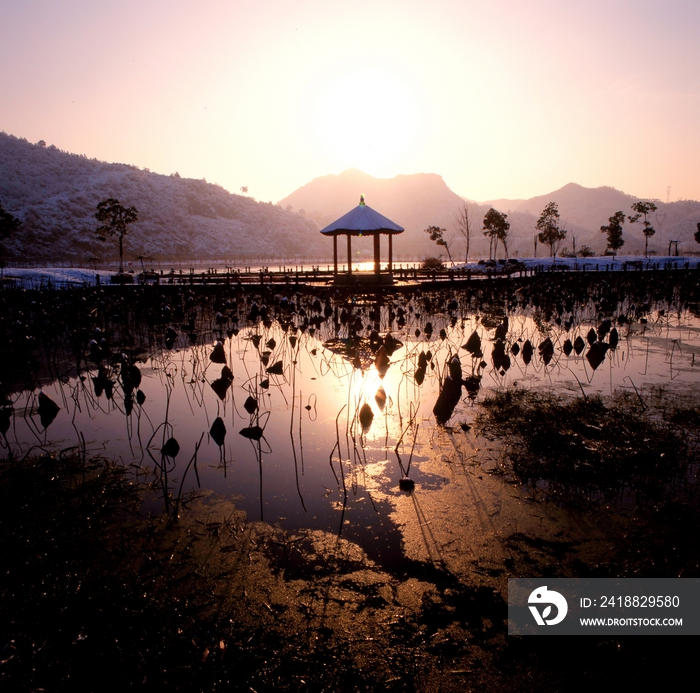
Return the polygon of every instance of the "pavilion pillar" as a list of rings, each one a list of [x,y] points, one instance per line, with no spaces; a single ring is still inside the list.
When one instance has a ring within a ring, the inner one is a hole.
[[[351,235],[349,232],[347,235],[347,240],[348,262],[348,276],[352,275],[352,269],[351,265],[352,261],[351,240]]]
[[[337,236],[335,233],[333,236],[333,243],[334,265],[334,278],[336,278],[338,273],[338,268],[337,245]]]
[[[388,270],[391,276],[393,270],[393,234],[389,233],[388,238]]]
[[[375,275],[380,275],[380,233],[375,231],[374,236],[374,269]]]

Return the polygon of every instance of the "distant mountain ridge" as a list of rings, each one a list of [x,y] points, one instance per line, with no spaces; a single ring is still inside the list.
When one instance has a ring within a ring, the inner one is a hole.
[[[282,208],[300,211],[324,227],[357,205],[361,194],[365,196],[366,204],[405,228],[405,233],[395,239],[394,250],[398,257],[418,258],[437,253],[436,247],[422,230],[435,224],[450,224],[461,203],[460,197],[450,190],[439,175],[427,173],[400,175],[390,179],[376,178],[356,169],[349,169],[338,175],[329,175],[317,178],[297,190],[278,203]],[[368,245],[364,254],[372,253]]]
[[[444,253],[423,231],[433,224],[445,229],[453,258],[458,261],[465,259],[465,241],[455,232],[455,216],[465,201],[445,184],[439,174],[427,173],[401,175],[388,179],[376,178],[356,169],[316,178],[274,205],[228,192],[220,186],[199,180],[156,174],[127,164],[109,164],[0,133],[0,204],[23,221],[20,231],[3,244],[9,260],[70,261],[85,265],[90,258],[115,259],[117,242],[100,243],[95,236],[97,202],[113,196],[126,206],[136,206],[140,216],[125,240],[125,255],[132,261],[142,255],[159,260],[239,262],[249,259],[324,260],[332,255],[332,244],[317,231],[357,205],[363,193],[368,205],[407,229],[395,239],[394,254],[397,260],[419,259]],[[571,183],[556,191],[526,200],[503,199],[484,202],[468,202],[475,224],[469,258],[488,256],[488,242],[481,231],[483,217],[491,205],[508,214],[510,256],[533,256],[536,219],[549,201],[557,202],[568,236],[561,246],[570,248],[575,235],[578,248],[585,244],[602,254],[606,239],[599,229],[619,209],[630,215],[632,203],[639,199],[609,187],[591,189]],[[681,252],[700,250],[693,237],[700,215],[700,201],[680,201],[668,204],[656,201],[659,208],[651,220],[658,233],[650,240],[650,250],[667,253],[669,240],[679,240]],[[640,225],[625,224],[623,253],[641,253],[645,244]],[[352,247],[363,257],[372,257],[371,244],[359,242]]]
[[[631,205],[640,199],[610,187],[604,186],[596,188],[589,188],[573,183],[569,183],[558,190],[548,194],[538,196],[525,200],[510,200],[504,199],[485,202],[492,206],[531,214],[538,217],[546,205],[552,201],[557,203],[563,218],[570,223],[596,230],[602,225],[607,223],[609,217],[616,211],[621,210],[626,212],[631,211]],[[659,200],[654,200],[657,205],[661,204]]]
[[[105,163],[0,133],[0,204],[23,222],[19,232],[4,243],[9,259],[43,261],[73,261],[84,264],[92,257],[113,259],[118,251],[116,241],[99,242],[94,232],[98,225],[94,216],[98,202],[109,197],[117,198],[123,206],[136,206],[139,216],[125,239],[125,256],[130,260],[142,255],[163,261],[196,259],[231,262],[253,258],[309,258],[309,247],[323,248],[316,223],[297,214],[291,214],[270,203],[261,203],[245,196],[232,194],[217,185],[204,181],[157,174],[130,165]]]
[[[603,254],[607,238],[599,230],[618,209],[632,215],[631,205],[639,199],[611,187],[587,188],[572,182],[555,191],[525,200],[500,199],[481,202],[469,201],[450,190],[441,177],[435,174],[400,175],[390,179],[378,179],[354,168],[338,174],[316,178],[280,201],[280,205],[290,210],[303,210],[303,214],[324,226],[348,211],[364,193],[367,204],[404,227],[407,231],[395,240],[394,249],[399,256],[423,257],[440,251],[422,230],[433,224],[446,229],[446,237],[451,240],[451,252],[455,260],[464,259],[465,241],[455,231],[455,213],[466,202],[473,213],[477,229],[471,240],[470,258],[488,255],[488,242],[481,231],[483,217],[491,206],[507,214],[511,227],[509,233],[509,250],[511,255],[530,256],[534,253],[535,225],[544,207],[550,202],[556,202],[559,208],[562,226],[569,232],[560,249],[571,249],[574,236],[578,249],[584,244]],[[693,237],[700,214],[700,201],[680,201],[667,204],[656,199],[658,209],[651,220],[658,233],[650,240],[650,249],[660,254],[667,252],[669,240],[679,240],[681,248],[687,251],[700,250]],[[640,224],[624,226],[625,253],[643,253],[644,239]]]

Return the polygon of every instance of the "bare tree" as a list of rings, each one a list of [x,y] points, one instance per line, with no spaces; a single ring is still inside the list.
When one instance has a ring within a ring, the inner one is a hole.
[[[466,202],[460,207],[456,213],[454,222],[456,230],[461,236],[465,238],[466,243],[465,262],[467,264],[469,255],[472,232],[478,228],[477,224],[474,217],[474,212]]]

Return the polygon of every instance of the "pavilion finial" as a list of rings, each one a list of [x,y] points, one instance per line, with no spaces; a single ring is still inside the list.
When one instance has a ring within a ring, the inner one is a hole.
[[[365,204],[364,195],[361,195],[360,198],[359,206],[365,206]]]

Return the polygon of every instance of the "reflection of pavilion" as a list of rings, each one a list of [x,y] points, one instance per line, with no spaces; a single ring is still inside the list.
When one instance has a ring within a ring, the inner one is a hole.
[[[333,237],[334,272],[334,282],[345,284],[353,283],[384,284],[393,282],[393,248],[392,241],[395,234],[402,233],[404,229],[366,205],[364,201],[364,196],[361,196],[359,205],[337,220],[321,230],[322,234]],[[374,271],[370,273],[352,273],[352,259],[351,236],[373,236],[374,248]],[[348,269],[347,274],[339,275],[338,270],[338,245],[337,240],[340,235],[347,235]],[[382,274],[380,266],[380,234],[388,234],[388,258],[387,271]]]

